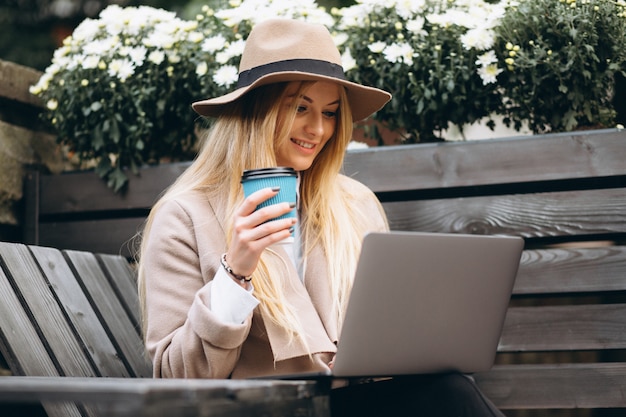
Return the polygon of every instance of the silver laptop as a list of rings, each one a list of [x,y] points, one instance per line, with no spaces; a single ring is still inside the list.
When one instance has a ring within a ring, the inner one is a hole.
[[[388,233],[372,233],[365,236],[335,360],[332,376],[341,378],[422,374],[452,371],[471,373],[488,370],[493,365],[524,243],[522,238],[514,237],[408,232],[392,231]],[[305,374],[288,376],[303,379]]]

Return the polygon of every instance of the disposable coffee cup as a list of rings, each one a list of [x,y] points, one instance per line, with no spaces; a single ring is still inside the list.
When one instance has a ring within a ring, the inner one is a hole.
[[[245,170],[241,178],[245,197],[247,197],[254,192],[265,188],[280,187],[278,194],[257,206],[257,210],[263,207],[284,202],[291,203],[296,203],[297,173],[293,168],[285,167],[272,167],[259,169]],[[275,220],[297,217],[296,208],[289,212],[274,219]]]

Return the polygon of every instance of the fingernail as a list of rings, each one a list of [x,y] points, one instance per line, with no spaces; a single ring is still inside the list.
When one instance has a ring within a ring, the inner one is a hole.
[[[293,234],[295,230],[295,229],[294,227],[290,227],[289,230],[290,233]]]
[[[275,186],[270,188],[272,189],[271,190],[275,192],[276,192],[280,191],[280,186]]]
[[[289,203],[289,207],[292,209],[296,207],[296,203]]]

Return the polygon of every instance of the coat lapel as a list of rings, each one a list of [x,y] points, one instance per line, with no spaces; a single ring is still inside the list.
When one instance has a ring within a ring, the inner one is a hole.
[[[299,340],[294,340],[290,343],[288,334],[281,328],[268,319],[264,318],[264,322],[275,360],[279,361],[307,355],[309,351],[313,353],[336,351],[336,336],[328,333],[326,320],[321,318],[328,316],[331,311],[323,311],[319,308],[329,305],[329,301],[323,301],[324,297],[329,291],[323,291],[323,285],[304,285],[299,278],[296,268],[290,260],[285,248],[278,245],[275,249],[278,255],[282,257],[287,266],[289,284],[286,289],[287,296],[291,301],[293,308],[297,311],[306,332],[306,338],[309,349]],[[324,261],[317,256],[310,256],[305,275],[305,282],[326,282],[326,274],[311,275],[312,272],[321,272],[319,267]],[[314,296],[308,292],[312,289],[321,293]],[[322,301],[321,305],[317,305],[315,300]]]

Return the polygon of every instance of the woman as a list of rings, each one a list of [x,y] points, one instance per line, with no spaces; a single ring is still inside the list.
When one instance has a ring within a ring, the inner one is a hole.
[[[217,119],[196,160],[155,205],[146,223],[140,254],[139,285],[143,306],[146,345],[154,363],[154,377],[205,378],[237,378],[325,370],[331,367],[363,235],[368,232],[388,230],[385,215],[373,193],[363,185],[339,174],[354,121],[362,120],[381,108],[391,98],[387,92],[345,81],[340,56],[328,31],[323,26],[285,19],[274,19],[258,24],[250,34],[241,60],[238,89],[224,96],[193,103],[196,113]],[[299,174],[299,201],[276,204],[257,210],[257,205],[277,194],[278,190],[266,187],[244,198],[240,182],[243,170],[275,166],[293,167]],[[469,406],[483,416],[485,408],[496,414],[468,379],[458,374],[424,380],[424,402],[415,405],[421,411],[435,394],[457,397],[459,406]],[[340,415],[340,408],[365,389],[411,392],[408,399],[421,381],[400,379],[332,390],[333,415]],[[269,221],[292,210],[297,203],[298,217]],[[296,237],[292,243],[284,243],[293,231]]]

